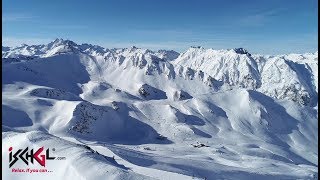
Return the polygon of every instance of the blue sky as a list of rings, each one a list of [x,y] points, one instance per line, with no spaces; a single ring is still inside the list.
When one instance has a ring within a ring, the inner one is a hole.
[[[196,0],[89,0],[56,0],[52,1],[34,0],[23,1],[19,0],[3,0],[2,29],[3,45],[14,46],[24,43],[29,44],[36,44],[47,43],[57,38],[69,39],[79,43],[88,43],[95,44],[110,48],[115,47],[129,47],[133,45],[144,48],[157,49],[173,49],[181,52],[194,45],[217,49],[226,49],[238,47],[244,47],[251,53],[272,54],[315,52],[318,48],[318,0]]]

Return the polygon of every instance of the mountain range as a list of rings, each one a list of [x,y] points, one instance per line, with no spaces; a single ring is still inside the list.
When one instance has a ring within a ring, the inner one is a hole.
[[[2,158],[8,162],[7,149],[12,146],[16,148],[46,146],[55,148],[55,155],[66,156],[66,162],[53,162],[47,166],[55,173],[55,178],[90,179],[318,179],[318,52],[301,54],[267,55],[254,54],[243,48],[217,50],[194,46],[181,53],[170,50],[153,51],[136,47],[111,49],[89,44],[78,44],[70,40],[57,39],[47,45],[23,45],[16,47],[2,47],[2,135],[3,145]],[[5,166],[2,177],[6,179],[24,179]],[[43,178],[44,174],[35,174],[33,178]],[[17,165],[24,165],[19,160]]]

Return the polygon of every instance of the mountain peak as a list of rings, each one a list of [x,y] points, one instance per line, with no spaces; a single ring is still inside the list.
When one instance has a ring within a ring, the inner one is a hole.
[[[204,49],[204,47],[200,46],[191,46],[191,48],[198,49]]]
[[[173,50],[166,50],[160,49],[162,50],[158,50],[157,52],[160,58],[163,58],[167,60],[171,61],[177,58],[177,57],[181,54]]]
[[[243,48],[234,48],[233,50],[238,54],[246,54],[250,56],[252,55],[245,49]]]
[[[61,38],[56,38],[55,40],[48,44],[54,46],[65,45],[74,46],[78,45],[76,43],[72,41],[67,39],[65,40]]]
[[[58,43],[64,41],[62,38],[57,38],[52,42],[54,43]]]
[[[133,46],[130,47],[130,49],[139,49],[139,48],[133,45]]]

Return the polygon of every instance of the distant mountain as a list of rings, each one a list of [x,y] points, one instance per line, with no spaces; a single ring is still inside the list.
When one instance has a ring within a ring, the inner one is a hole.
[[[230,86],[235,86],[259,91],[266,94],[279,99],[289,99],[302,103],[300,104],[315,106],[317,103],[317,98],[318,88],[317,84],[318,76],[318,58],[317,53],[295,54],[272,56],[251,55],[248,51],[241,48],[229,50],[219,50],[199,48],[190,48],[176,59],[172,63],[176,66],[180,66],[184,68],[190,68],[196,71],[201,71],[208,74],[215,79],[222,82]]]
[[[317,83],[318,77],[317,73],[318,69],[318,53],[294,54],[272,56],[256,55],[252,55],[246,50],[242,48],[237,48],[229,50],[223,50],[205,49],[202,47],[192,47],[185,52],[180,54],[172,50],[160,50],[156,52],[149,50],[135,47],[119,49],[107,49],[97,45],[85,44],[78,45],[70,40],[57,39],[46,45],[28,45],[24,44],[14,48],[2,47],[2,59],[6,62],[14,62],[22,60],[27,60],[54,56],[59,54],[72,53],[80,53],[97,58],[103,58],[110,61],[117,61],[118,64],[122,64],[124,60],[130,58],[134,65],[146,70],[146,74],[156,71],[161,74],[165,71],[170,74],[178,74],[182,76],[197,76],[198,73],[200,79],[215,87],[225,86],[232,87],[239,87],[256,90],[279,99],[290,99],[305,105],[315,106],[317,103],[317,98],[318,88]],[[166,65],[160,66],[157,63],[162,61]],[[170,69],[164,70],[165,66]]]

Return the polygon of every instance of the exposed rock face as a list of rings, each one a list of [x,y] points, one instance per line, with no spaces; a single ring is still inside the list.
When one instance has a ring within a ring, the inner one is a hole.
[[[252,56],[251,55],[246,49],[242,48],[235,48],[234,51],[239,54],[247,54],[248,56]]]
[[[93,123],[102,117],[103,117],[104,114],[108,112],[107,108],[91,104],[91,103],[86,102],[82,102],[76,107],[73,113],[75,120],[76,118],[75,124],[71,126],[70,130],[72,130],[81,133],[91,133],[90,127],[91,127]]]
[[[178,90],[180,91],[175,91],[173,99],[176,100],[183,100],[192,98],[193,97],[186,92],[182,90]]]
[[[165,99],[167,98],[166,94],[167,93],[159,89],[153,87],[147,84],[143,84],[139,89],[138,91],[141,96],[145,99],[149,100],[153,99],[154,100]]]
[[[147,88],[146,85],[143,85],[143,86],[139,88],[139,94],[143,96],[144,97],[146,97],[151,94],[149,93],[148,92],[146,89]]]
[[[65,90],[57,89],[52,89],[42,88],[38,88],[33,90],[30,92],[31,95],[40,97],[52,99],[63,100],[77,101],[82,100],[79,96],[76,96],[76,95],[69,92],[63,91]]]
[[[112,107],[114,110],[118,110],[119,109],[118,104],[116,101],[112,101],[111,105],[112,103]]]

